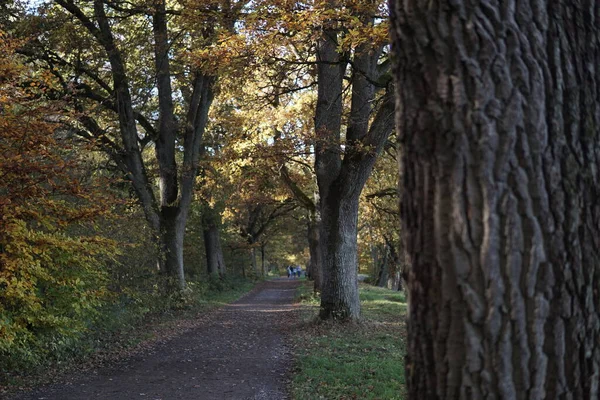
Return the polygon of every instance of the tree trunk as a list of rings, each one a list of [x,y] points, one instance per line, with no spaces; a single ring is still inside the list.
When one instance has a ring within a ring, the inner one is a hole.
[[[167,275],[175,280],[176,286],[180,289],[185,289],[185,281],[183,261],[183,241],[185,229],[185,221],[182,217],[178,207],[162,207],[161,212],[161,229],[160,233],[161,253],[160,257],[164,260],[164,271]]]
[[[387,288],[391,290],[397,291],[401,291],[402,290],[402,286],[401,275],[400,271],[395,271],[395,272],[388,275]]]
[[[322,239],[322,246],[323,286],[321,294],[321,306],[320,315],[321,319],[357,320],[360,315],[360,304],[358,290],[357,226],[359,197],[344,198],[337,192],[332,192],[322,198],[322,217],[320,235]]]
[[[222,249],[218,224],[213,210],[204,206],[202,217],[204,244],[207,263],[207,271],[209,275],[215,275],[224,276],[226,269]]]
[[[391,0],[398,110],[397,127],[402,136],[404,188],[402,214],[407,250],[411,261],[407,284],[410,295],[406,368],[409,399],[463,398],[487,399],[598,399],[600,379],[600,218],[598,165],[600,161],[600,7],[596,0],[455,1]]]
[[[267,274],[265,262],[265,246],[263,243],[260,248],[261,252],[261,269],[263,278],[267,276]]]
[[[256,247],[253,245],[250,252],[251,259],[251,263],[252,269],[255,275],[258,276],[259,274],[258,268],[258,264],[256,258],[257,258],[256,251]]]
[[[316,216],[316,212],[310,218],[308,225],[308,238],[310,257],[309,269],[310,271],[310,277],[314,282],[314,289],[315,293],[321,291],[322,279],[321,255],[319,235],[319,222]]]
[[[390,275],[390,268],[389,251],[387,247],[388,246],[384,246],[384,254],[383,259],[377,256],[377,267],[376,271],[378,272],[378,279],[375,286],[382,287],[388,287],[388,280],[390,276],[393,276],[393,268]]]

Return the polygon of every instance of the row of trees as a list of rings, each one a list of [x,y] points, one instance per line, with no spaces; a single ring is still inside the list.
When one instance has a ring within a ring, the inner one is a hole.
[[[129,181],[159,250],[158,268],[178,291],[185,288],[184,243],[187,222],[196,193],[200,191],[210,272],[224,272],[225,265],[217,231],[228,180],[237,177],[246,186],[229,194],[238,197],[245,209],[232,211],[247,223],[239,229],[251,248],[256,249],[267,226],[280,216],[302,208],[306,214],[311,258],[310,271],[322,293],[322,318],[358,319],[359,305],[357,286],[358,255],[357,242],[359,200],[366,181],[393,128],[393,86],[389,72],[385,5],[377,2],[348,4],[224,1],[152,1],[150,5],[99,0],[89,1],[61,0],[29,13],[13,9],[8,18],[14,34],[27,39],[18,50],[30,67],[53,80],[44,98],[61,103],[61,114],[56,116],[63,129],[100,148],[114,167]],[[271,189],[273,171],[281,178]],[[217,183],[204,189],[208,181]]]
[[[406,234],[407,288],[410,296],[407,375],[411,398],[501,397],[506,398],[597,398],[600,370],[599,321],[597,169],[599,149],[598,8],[594,0],[493,2],[407,0],[390,4],[395,60],[393,71],[387,41],[387,5],[368,1],[329,2],[156,0],[149,2],[59,0],[32,13],[9,5],[2,10],[3,23],[18,43],[4,42],[4,50],[20,53],[25,63],[21,71],[12,63],[4,63],[2,117],[11,134],[4,140],[2,172],[21,188],[16,197],[58,212],[59,219],[24,210],[2,198],[3,211],[15,209],[15,222],[3,216],[2,283],[5,292],[26,302],[28,287],[13,290],[23,267],[15,268],[19,241],[31,245],[28,282],[41,283],[36,295],[50,296],[53,276],[37,266],[58,259],[92,274],[69,284],[74,294],[101,278],[88,262],[111,256],[110,243],[93,236],[64,242],[68,256],[46,256],[36,251],[58,241],[51,235],[72,222],[75,230],[106,213],[99,203],[86,198],[99,177],[89,180],[90,190],[70,181],[72,173],[59,167],[65,153],[55,140],[76,137],[102,151],[111,169],[125,179],[141,209],[158,250],[158,266],[175,292],[185,287],[191,264],[183,259],[187,234],[197,226],[188,222],[201,215],[211,272],[225,272],[220,219],[231,222],[245,248],[253,249],[251,263],[257,268],[268,244],[278,247],[273,232],[303,225],[311,259],[310,270],[321,293],[321,318],[358,319],[360,312],[356,278],[359,257],[386,260],[378,280],[395,279],[404,257],[396,227],[398,187],[387,171],[401,169],[402,219]],[[40,168],[17,157],[25,143],[31,148],[27,160],[42,160],[55,168]],[[69,171],[77,171],[83,149],[69,148]],[[36,139],[30,143],[22,122],[35,120]],[[395,100],[399,144],[390,144]],[[380,179],[367,182],[379,153],[385,154],[374,173]],[[35,321],[26,318],[18,326],[27,332]],[[21,104],[38,113],[28,121]],[[358,233],[373,245],[358,248]],[[21,180],[25,172],[44,183]]]
[[[161,293],[181,296],[188,282],[200,276],[266,275],[269,268],[306,262],[316,289],[322,293],[322,318],[353,319],[360,317],[357,278],[359,256],[367,266],[373,264],[379,284],[398,288],[400,263],[397,202],[396,148],[388,139],[392,131],[393,106],[384,4],[349,3],[341,7],[319,3],[199,1],[135,3],[128,2],[61,0],[30,9],[27,4],[7,4],[0,10],[3,60],[2,69],[2,164],[0,263],[1,332],[0,350],[9,355],[22,350],[24,358],[48,352],[69,331],[83,333],[108,304],[154,291],[156,270]],[[378,153],[386,149],[374,181],[362,192]],[[368,222],[358,224],[359,211]]]

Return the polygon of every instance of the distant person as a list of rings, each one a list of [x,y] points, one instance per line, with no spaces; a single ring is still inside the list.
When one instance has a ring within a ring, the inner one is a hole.
[[[293,267],[289,266],[287,268],[287,275],[289,279],[292,275],[292,268]]]

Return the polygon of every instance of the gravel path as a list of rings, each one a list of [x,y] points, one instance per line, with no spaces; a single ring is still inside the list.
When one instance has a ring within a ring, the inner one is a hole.
[[[287,328],[293,325],[295,316],[293,300],[298,281],[281,279],[262,283],[249,294],[234,303],[209,314],[201,324],[172,339],[162,342],[144,352],[104,369],[89,371],[72,382],[55,384],[16,398],[20,400],[46,399],[65,400],[86,399],[129,400],[133,399],[154,400],[187,399],[201,400],[224,399],[287,399],[287,382],[292,362],[290,349],[286,344],[286,336],[291,333]]]

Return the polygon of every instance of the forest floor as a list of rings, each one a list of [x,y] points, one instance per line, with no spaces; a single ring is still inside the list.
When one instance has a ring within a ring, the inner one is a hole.
[[[63,381],[11,397],[19,400],[134,399],[162,400],[173,399],[270,399],[279,400],[288,398],[288,385],[292,367],[292,344],[289,338],[294,332],[298,315],[294,297],[300,282],[283,278],[261,283],[251,292],[233,303],[215,311],[199,316],[193,324],[185,326],[174,335],[159,340],[126,358],[114,361],[111,365],[79,371]]]

